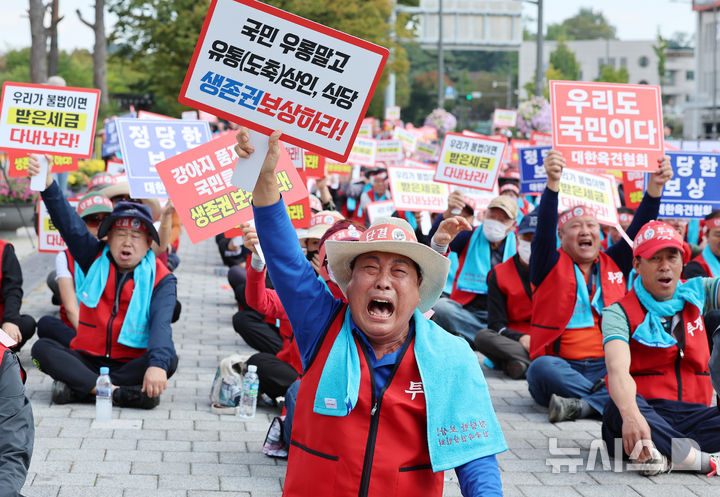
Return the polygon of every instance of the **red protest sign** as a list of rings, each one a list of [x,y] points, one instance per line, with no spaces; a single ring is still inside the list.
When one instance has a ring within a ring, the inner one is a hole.
[[[310,227],[310,221],[312,216],[312,212],[310,206],[310,200],[308,196],[299,201],[286,206],[287,213],[294,227],[296,228],[306,229]]]
[[[644,193],[644,173],[633,171],[623,171],[623,193],[626,206],[633,209],[637,209],[642,200]]]
[[[390,53],[387,49],[303,18],[255,0],[212,0],[179,97],[180,102],[246,126],[268,136],[275,129],[283,129],[283,140],[341,162],[346,161]]]
[[[8,176],[16,178],[23,177],[27,177],[27,171],[29,160],[29,155],[26,153],[22,153],[8,152],[9,163]],[[53,156],[53,167],[52,171],[55,173],[74,171],[78,169],[78,158],[67,156]]]
[[[306,178],[316,178],[320,179],[325,177],[326,162],[326,158],[317,154],[305,151],[304,156],[304,174]]]
[[[553,147],[562,152],[569,166],[594,169],[602,168],[648,172],[657,168],[657,160],[664,156],[661,92],[659,86],[603,83],[587,83],[571,81],[550,81],[553,130]]]
[[[533,131],[531,134],[530,141],[532,146],[552,146],[553,143],[551,134]]]
[[[239,189],[230,183],[237,157],[234,151],[236,140],[233,135],[226,135],[177,155],[155,165],[158,173],[192,242],[196,243],[248,221],[253,217],[251,205],[252,193]],[[290,204],[308,196],[308,194],[286,150],[280,146],[280,157],[276,171],[277,182],[286,204]]]

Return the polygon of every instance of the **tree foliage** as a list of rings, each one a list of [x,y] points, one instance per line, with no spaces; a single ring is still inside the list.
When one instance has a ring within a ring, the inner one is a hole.
[[[616,83],[628,83],[629,79],[629,73],[625,67],[620,67],[619,69],[615,69],[613,66],[607,65],[603,65],[601,68],[600,76],[593,81],[599,82]]]
[[[569,80],[578,80],[580,77],[580,65],[575,56],[574,52],[571,51],[565,41],[561,39],[558,43],[555,50],[549,56],[551,68],[554,70],[552,79]]]
[[[577,14],[558,23],[548,25],[545,39],[550,40],[561,40],[559,39],[574,40],[611,39],[616,39],[616,28],[610,24],[601,11],[596,12],[591,8],[581,8]]]
[[[652,47],[654,52],[658,58],[657,72],[661,82],[665,79],[666,73],[666,69],[665,65],[666,61],[666,51],[669,46],[669,42],[666,40],[658,33],[657,38],[657,43]]]

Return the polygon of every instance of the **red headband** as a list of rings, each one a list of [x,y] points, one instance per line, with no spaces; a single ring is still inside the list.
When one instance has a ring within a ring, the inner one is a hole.
[[[621,224],[626,222],[628,223],[632,222],[633,218],[633,215],[628,213],[619,213],[618,216],[619,221]]]
[[[123,217],[114,221],[111,229],[128,229],[142,232],[148,235],[150,232],[147,226],[142,222],[138,219],[134,217]]]
[[[565,224],[572,219],[577,217],[588,216],[595,218],[594,210],[588,206],[580,205],[570,209],[559,218],[558,229],[562,229]]]
[[[707,230],[713,229],[720,228],[720,217],[715,217],[717,218],[713,218],[706,221],[705,224]]]
[[[404,241],[417,242],[415,234],[411,232],[392,224],[383,224],[381,225],[374,226],[363,232],[362,236],[360,237],[359,241],[364,242],[389,241]]]

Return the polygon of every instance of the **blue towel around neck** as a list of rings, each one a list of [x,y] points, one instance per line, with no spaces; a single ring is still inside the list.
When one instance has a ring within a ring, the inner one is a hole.
[[[435,472],[454,468],[476,459],[508,450],[489,395],[488,387],[476,356],[463,339],[450,334],[416,310],[413,316],[415,327],[414,353],[422,381],[426,404],[428,446],[432,467]],[[348,415],[357,403],[359,393],[361,374],[359,353],[350,328],[350,307],[345,312],[343,325],[333,344],[323,369],[314,400],[314,413],[342,417]]]
[[[150,302],[155,281],[155,256],[153,250],[149,250],[133,271],[134,289],[125,316],[118,339],[118,343],[134,348],[147,348],[149,335],[147,327],[149,316]],[[85,274],[81,271],[75,271],[75,281],[76,293],[79,301],[89,308],[96,308],[105,289],[110,271],[110,261],[108,257],[109,247],[105,245],[102,255],[96,259]]]
[[[588,328],[595,325],[595,320],[591,310],[595,309],[599,316],[603,309],[602,299],[602,287],[599,278],[599,271],[597,272],[598,276],[595,286],[595,291],[591,300],[589,294],[587,284],[582,270],[574,263],[577,290],[576,293],[576,302],[574,310],[570,320],[566,326],[566,329],[573,329]]]
[[[671,318],[684,308],[686,302],[696,306],[702,314],[705,298],[702,278],[693,278],[683,283],[678,282],[674,295],[671,299],[664,301],[658,301],[644,288],[640,275],[634,281],[633,288],[639,301],[647,311],[645,318],[632,335],[632,339],[646,346],[661,348],[671,347],[678,342],[671,334],[666,331],[660,318]]]
[[[711,274],[706,275],[709,277],[716,277],[720,276],[720,262],[716,256],[711,252],[709,245],[706,245],[702,252],[702,257],[706,262],[711,272]]]
[[[487,281],[487,277],[491,269],[491,251],[490,244],[483,234],[482,225],[479,225],[474,231],[468,243],[467,253],[462,267],[457,277],[457,289],[464,291],[479,294],[487,294],[488,290]],[[515,255],[517,251],[516,237],[514,231],[511,231],[506,238],[502,260],[503,262]]]

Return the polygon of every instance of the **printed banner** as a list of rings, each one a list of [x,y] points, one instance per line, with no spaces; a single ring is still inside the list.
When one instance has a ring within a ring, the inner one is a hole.
[[[544,133],[533,131],[531,134],[530,141],[532,146],[552,146],[553,142],[552,138],[552,134]]]
[[[376,162],[388,163],[401,162],[404,160],[403,145],[400,140],[376,140],[376,154],[375,158]]]
[[[395,206],[393,200],[386,200],[382,201],[371,202],[364,207],[369,221],[372,224],[376,219],[384,217],[391,217],[393,212],[395,212]]]
[[[347,176],[352,174],[353,168],[353,164],[345,163],[339,163],[334,161],[328,158],[325,163],[325,170],[326,174],[330,175]]]
[[[23,153],[8,152],[8,159],[9,163],[8,176],[14,178],[27,177],[27,172],[29,161],[29,156],[27,152]],[[53,173],[57,173],[68,172],[78,170],[78,160],[76,157],[66,156],[53,156]]]
[[[442,182],[479,189],[492,190],[497,180],[498,174],[502,165],[502,157],[505,146],[504,142],[466,136],[456,133],[449,133],[445,136],[436,171],[435,179]]]
[[[422,168],[389,167],[388,172],[394,205],[397,211],[419,211],[442,212],[447,209],[447,200],[449,193],[447,185],[435,182],[433,178],[433,170]]]
[[[207,16],[179,97],[181,103],[208,111],[234,122],[239,122],[266,135],[278,128],[284,131],[283,140],[342,162],[346,160],[375,90],[389,53],[387,49],[254,0],[213,0]]]
[[[71,156],[77,158],[87,158],[91,157],[99,102],[100,91],[93,89],[51,86],[26,83],[4,82],[0,99],[0,148],[17,152],[29,152]]]
[[[720,183],[717,172],[720,154],[706,153],[668,152],[674,174],[673,178],[664,185],[659,213],[659,217],[682,218],[703,218],[713,210],[720,208]],[[645,183],[647,183],[649,175],[645,175]]]
[[[38,252],[59,252],[65,250],[67,247],[59,231],[52,222],[48,211],[43,201],[39,199],[38,222]],[[73,208],[77,207],[78,201],[72,200],[67,200]]]
[[[326,157],[306,151],[304,153],[304,174],[306,178],[313,178],[320,179],[325,177],[326,173]]]
[[[374,167],[376,159],[377,141],[371,138],[365,138],[357,137],[347,160],[350,163],[368,167]]]
[[[614,226],[618,224],[618,218],[615,200],[617,195],[614,177],[594,174],[575,169],[564,168],[560,181],[558,201],[558,211],[562,212],[577,205],[584,205],[593,209],[598,222],[605,225]]]
[[[496,128],[510,128],[515,127],[517,119],[517,111],[513,110],[496,108],[493,114],[493,121],[492,125],[493,129]]]
[[[160,198],[168,196],[156,169],[156,164],[211,140],[209,125],[206,121],[170,120],[148,120],[120,118],[116,120],[122,153],[128,179],[131,196],[135,198]],[[235,139],[234,134],[225,135]]]
[[[237,157],[233,148],[237,144],[235,136],[229,134],[177,155],[157,164],[157,171],[192,242],[196,243],[248,221],[253,218],[251,204],[252,194],[231,185],[233,170]],[[284,200],[288,205],[305,198],[308,194],[286,150],[281,146],[281,154],[276,173],[277,181]]]
[[[519,151],[519,170],[521,178],[520,185],[520,190],[522,194],[538,195],[544,191],[547,181],[547,175],[544,166],[544,159],[548,152],[553,148],[550,146],[541,146],[539,147],[526,147]]]
[[[657,168],[657,160],[664,156],[661,92],[659,86],[603,83],[587,83],[571,81],[550,81],[554,148],[562,152],[568,165],[588,169],[604,168],[647,172]]]
[[[643,198],[645,186],[644,173],[633,171],[624,171],[622,180],[623,184],[623,192],[625,204],[628,208],[637,209]]]

